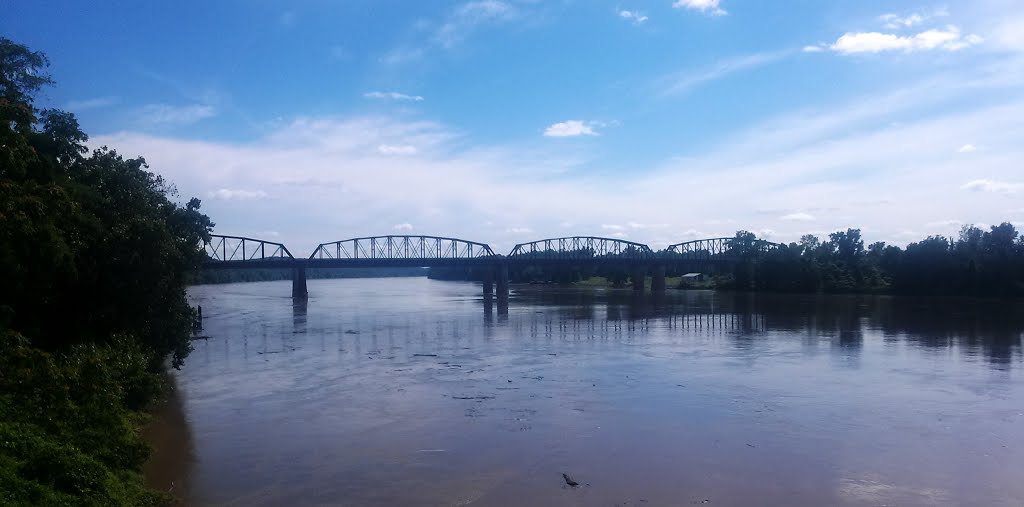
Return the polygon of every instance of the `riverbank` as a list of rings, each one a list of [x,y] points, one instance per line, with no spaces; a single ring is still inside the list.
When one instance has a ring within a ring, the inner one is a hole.
[[[175,504],[182,504],[188,497],[190,471],[195,461],[195,452],[191,433],[184,409],[184,402],[175,377],[169,372],[162,376],[164,388],[161,396],[149,408],[150,417],[139,429],[140,438],[149,445],[151,452],[142,469],[144,484],[148,488],[171,495]]]
[[[150,371],[148,358],[136,344],[124,339],[105,345],[81,345],[59,354],[51,354],[32,347],[25,338],[9,330],[0,333],[0,349],[5,351],[0,357],[0,445],[0,505],[69,505],[162,506],[171,504],[171,495],[147,488],[143,481],[142,468],[150,449],[140,436],[140,428],[151,418],[145,407],[161,389],[159,376]]]

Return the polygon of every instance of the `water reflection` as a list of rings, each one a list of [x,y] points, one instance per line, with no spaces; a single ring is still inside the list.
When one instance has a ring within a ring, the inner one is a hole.
[[[516,287],[508,303],[482,297],[474,284],[402,279],[315,281],[307,304],[293,304],[283,283],[196,287],[191,295],[206,311],[209,341],[201,342],[178,377],[195,443],[196,465],[189,475],[190,504],[313,505],[344,502],[361,505],[690,504],[708,499],[719,505],[1020,504],[1024,489],[1013,472],[1024,468],[1024,386],[1019,374],[1024,316],[1020,303],[842,296],[816,297],[669,291],[662,295],[552,287]],[[565,471],[588,486],[570,490],[560,478]]]

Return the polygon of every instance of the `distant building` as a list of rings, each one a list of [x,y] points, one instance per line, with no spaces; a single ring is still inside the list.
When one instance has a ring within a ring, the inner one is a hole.
[[[688,284],[698,282],[703,282],[704,278],[702,273],[686,273],[681,278],[681,283]]]

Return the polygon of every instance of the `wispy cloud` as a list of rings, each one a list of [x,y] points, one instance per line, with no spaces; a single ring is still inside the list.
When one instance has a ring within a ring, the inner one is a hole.
[[[710,66],[701,69],[681,71],[664,77],[658,81],[664,95],[672,95],[684,93],[706,83],[726,77],[730,75],[766,65],[779,61],[791,54],[790,50],[757,53],[721,60]]]
[[[925,11],[913,12],[905,14],[887,13],[878,17],[878,19],[886,28],[896,30],[910,28],[920,25],[935,18],[945,17],[949,16],[949,11],[944,6],[930,11]]]
[[[262,190],[255,190],[233,189],[222,188],[208,193],[208,196],[213,199],[222,200],[255,200],[267,198],[268,194]]]
[[[179,106],[164,104],[147,104],[140,109],[138,113],[140,123],[155,126],[180,126],[192,124],[207,118],[214,117],[218,113],[212,105],[198,104]]]
[[[960,147],[957,151],[959,153],[969,153],[977,151],[978,149],[975,145],[971,144],[964,144],[964,145]]]
[[[377,152],[384,155],[415,155],[418,151],[416,147],[411,145],[394,145],[382,144],[377,147]]]
[[[414,227],[412,224],[405,222],[407,223],[402,223],[394,225],[392,229],[396,231],[410,231],[414,229]]]
[[[514,18],[517,14],[517,9],[511,4],[496,0],[478,0],[465,3],[455,8],[438,28],[434,34],[433,40],[442,47],[450,48],[459,44],[480,27],[486,24],[507,21]]]
[[[379,99],[384,99],[402,101],[423,101],[424,97],[417,95],[412,95],[391,91],[383,92],[385,91],[371,91],[363,94],[364,98]]]
[[[638,25],[642,24],[647,21],[648,21],[649,17],[637,11],[625,10],[619,10],[619,17],[631,21],[633,24]]]
[[[728,12],[720,7],[720,0],[677,0],[671,5],[675,8],[680,9],[685,9],[699,11],[714,16],[722,16],[728,14]]]
[[[379,62],[385,65],[399,65],[419,60],[423,57],[425,53],[423,49],[418,47],[408,48],[410,47],[399,47],[389,51],[379,58]]]
[[[68,111],[73,112],[109,107],[118,103],[120,99],[118,97],[110,96],[106,96],[104,97],[100,97],[81,100],[74,100],[67,103],[65,107]]]
[[[988,179],[976,179],[961,185],[961,189],[1003,194],[1015,194],[1024,190],[1024,182],[1013,182]]]
[[[815,46],[808,46],[804,48],[805,52],[822,50],[827,49],[840,54],[847,55],[867,53],[877,53],[898,51],[906,53],[937,50],[946,51],[958,51],[982,43],[983,38],[975,34],[964,35],[958,27],[953,25],[949,25],[941,29],[932,29],[909,35],[899,35],[890,33],[872,32],[848,32],[839,37],[834,43]]]
[[[549,137],[567,137],[590,136],[596,136],[600,134],[594,128],[601,125],[597,122],[579,120],[567,120],[567,121],[556,123],[549,126],[544,130],[544,136]]]
[[[825,231],[861,226],[869,239],[900,242],[921,238],[898,236],[902,229],[951,217],[999,223],[1024,190],[1019,172],[1024,154],[1018,139],[1024,101],[1019,72],[1002,61],[988,70],[959,67],[946,78],[931,77],[886,91],[867,93],[848,101],[795,111],[757,122],[706,145],[684,159],[668,157],[621,172],[603,171],[600,164],[585,164],[586,178],[553,178],[550,172],[522,172],[524,148],[539,150],[530,160],[546,161],[576,147],[534,139],[527,145],[472,145],[457,127],[399,117],[304,117],[247,141],[220,142],[134,132],[93,136],[90,145],[109,145],[125,153],[145,155],[153,170],[174,181],[184,196],[228,190],[231,198],[261,191],[275,206],[251,200],[243,217],[234,210],[238,200],[210,199],[208,213],[218,217],[218,232],[276,229],[292,251],[307,251],[327,238],[323,236],[358,223],[372,234],[416,218],[416,227],[487,242],[500,251],[524,239],[601,231],[600,224],[619,226],[604,233],[626,235],[656,247],[698,237],[727,236],[737,229],[774,229],[778,241],[797,240],[805,222],[778,220],[783,215],[801,212],[815,215],[814,229]],[[418,153],[403,157],[400,163],[376,150],[380,145],[416,145]],[[709,217],[681,227],[639,228],[629,224],[661,224],[668,217]],[[951,156],[958,145],[978,139],[986,146],[969,157]],[[994,99],[976,103],[963,100],[981,95]],[[346,214],[337,214],[339,198],[345,202]],[[936,105],[955,103],[963,106],[936,109]],[[699,236],[688,236],[690,226],[699,230]],[[711,224],[712,217],[730,219]]]

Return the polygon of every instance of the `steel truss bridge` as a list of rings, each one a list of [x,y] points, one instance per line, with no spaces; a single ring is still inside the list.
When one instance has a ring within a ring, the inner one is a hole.
[[[579,236],[544,239],[515,245],[508,255],[497,254],[485,243],[447,237],[418,235],[395,235],[360,237],[319,244],[307,258],[296,258],[282,243],[238,236],[212,235],[203,245],[206,254],[203,269],[265,269],[288,268],[293,269],[293,297],[306,297],[306,268],[448,267],[488,268],[484,286],[485,293],[490,294],[495,282],[499,298],[508,294],[508,267],[528,265],[578,265],[593,264],[621,266],[630,270],[635,280],[652,273],[652,290],[664,290],[666,268],[700,269],[712,265],[733,264],[758,256],[775,249],[781,245],[761,240],[745,241],[734,238],[714,238],[694,240],[671,245],[664,250],[654,251],[647,245],[614,238]],[[634,284],[634,289],[643,290],[643,284]]]

